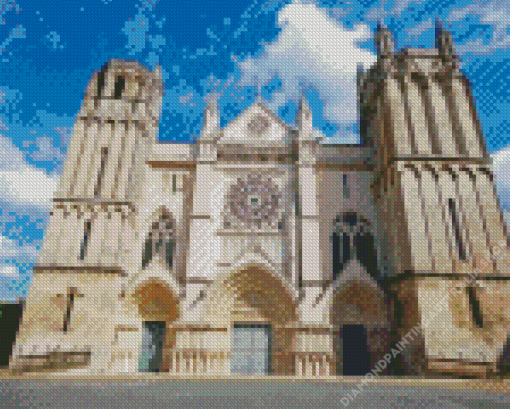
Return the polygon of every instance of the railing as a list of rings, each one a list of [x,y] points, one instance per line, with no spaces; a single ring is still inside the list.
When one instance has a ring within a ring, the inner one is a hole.
[[[331,356],[325,353],[302,352],[295,354],[295,359],[296,369],[295,376],[298,377],[323,376],[335,376],[334,366],[334,362]]]

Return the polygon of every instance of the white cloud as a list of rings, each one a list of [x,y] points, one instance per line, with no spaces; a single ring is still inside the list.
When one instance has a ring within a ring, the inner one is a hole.
[[[418,39],[418,37],[426,31],[435,28],[435,22],[432,17],[428,19],[423,21],[417,25],[411,28],[407,28],[406,31],[407,36],[406,41],[414,41]]]
[[[19,273],[18,268],[15,267],[11,265],[5,265],[7,266],[0,267],[0,277],[18,277],[19,275]]]
[[[484,44],[482,39],[478,38],[463,45],[456,45],[456,51],[461,55],[466,53],[488,55],[492,55],[496,49],[502,49],[507,50],[510,46],[510,37],[507,32],[510,27],[510,3],[505,0],[494,0],[490,2],[484,3],[482,8],[478,2],[470,4],[465,7],[451,10],[447,20],[451,22],[461,21],[467,16],[471,15],[479,17],[480,25],[492,25],[492,37],[488,44]]]
[[[335,123],[352,123],[357,120],[356,103],[356,73],[357,63],[362,63],[367,70],[376,60],[376,56],[367,50],[361,49],[355,45],[372,37],[369,27],[363,24],[356,25],[354,30],[348,30],[330,18],[323,10],[312,4],[291,4],[279,11],[278,24],[283,29],[274,42],[266,46],[264,52],[257,58],[249,58],[239,63],[242,74],[240,86],[254,86],[266,84],[277,75],[282,81],[282,88],[276,96],[276,101],[269,102],[268,106],[274,111],[290,100],[299,101],[301,91],[300,82],[306,87],[311,86],[320,94],[323,104],[323,118]]]
[[[423,4],[430,0],[381,0],[380,7],[374,7],[370,8],[364,16],[365,19],[369,21],[376,21],[383,20],[388,16],[395,16],[400,19],[402,12],[408,8],[411,4]]]
[[[493,168],[495,184],[501,207],[510,210],[510,146],[490,155],[493,162]]]
[[[15,261],[18,263],[27,265],[36,262],[39,252],[35,245],[29,244],[19,245],[19,241],[10,239],[0,234],[0,277],[5,276],[18,276],[19,274],[18,268],[11,264],[2,264],[8,261]]]
[[[2,118],[0,116],[0,131],[6,131],[10,129],[3,123],[3,122]]]
[[[45,172],[30,165],[25,161],[23,153],[18,150],[7,137],[0,135],[0,200],[26,205],[34,205],[48,207],[51,205],[51,201],[58,184],[58,178],[54,177],[49,177]]]

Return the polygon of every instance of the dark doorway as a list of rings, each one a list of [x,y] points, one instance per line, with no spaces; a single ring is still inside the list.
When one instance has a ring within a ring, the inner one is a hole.
[[[166,322],[144,322],[142,338],[142,349],[139,362],[139,372],[160,372],[160,368],[163,356],[163,348],[166,326]]]
[[[19,329],[23,312],[23,304],[5,303],[0,305],[0,367],[7,366],[9,365],[9,361],[12,354],[13,349]]]
[[[498,364],[500,372],[504,375],[508,375],[510,372],[510,337],[507,337],[507,342],[500,357]]]
[[[370,372],[370,356],[367,341],[367,333],[366,328],[362,325],[344,325],[340,336],[343,338],[343,375],[352,376],[363,376]]]

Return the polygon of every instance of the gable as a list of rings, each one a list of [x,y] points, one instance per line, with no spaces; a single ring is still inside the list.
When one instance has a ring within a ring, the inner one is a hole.
[[[246,110],[237,118],[228,124],[223,130],[222,137],[219,141],[220,143],[258,145],[264,146],[268,143],[274,143],[278,144],[291,142],[292,138],[290,128],[267,108],[259,103],[255,103]]]

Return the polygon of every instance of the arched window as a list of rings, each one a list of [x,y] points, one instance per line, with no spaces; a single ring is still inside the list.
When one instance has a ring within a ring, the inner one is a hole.
[[[170,214],[165,213],[160,216],[158,220],[152,224],[152,228],[145,242],[145,246],[142,259],[142,268],[145,268],[156,255],[158,255],[163,258],[169,269],[173,269],[173,256],[175,245],[175,240],[172,220]]]
[[[105,84],[105,78],[106,70],[102,70],[99,74],[98,77],[97,96],[99,98],[101,98],[102,92],[104,88]]]
[[[80,254],[79,259],[83,261],[85,258],[87,251],[91,233],[92,222],[89,220],[85,222],[84,233],[80,248]]]
[[[117,99],[121,99],[122,94],[125,87],[125,78],[122,76],[118,76],[115,83],[114,98]]]
[[[103,147],[102,149],[101,147],[101,161],[100,168],[98,171],[96,182],[94,190],[94,197],[99,197],[101,193],[101,191],[104,175],[106,169],[108,154],[108,149],[107,147]]]
[[[337,278],[351,259],[356,258],[373,278],[377,280],[377,259],[374,238],[369,229],[370,223],[365,219],[353,212],[349,212],[337,217],[334,223],[334,230],[332,235],[333,257],[333,279]]]
[[[466,260],[466,253],[464,245],[463,240],[460,223],[457,210],[456,202],[454,198],[449,198],[448,202],[449,204],[449,212],[451,219],[451,225],[458,253],[459,260]]]
[[[334,232],[333,235],[333,280],[338,276],[350,259],[350,239],[349,235],[345,232]]]
[[[364,266],[368,273],[375,278],[377,278],[377,268],[376,251],[374,243],[374,238],[372,234],[368,232],[361,232],[354,236],[354,246],[356,249],[357,259],[362,266]]]

